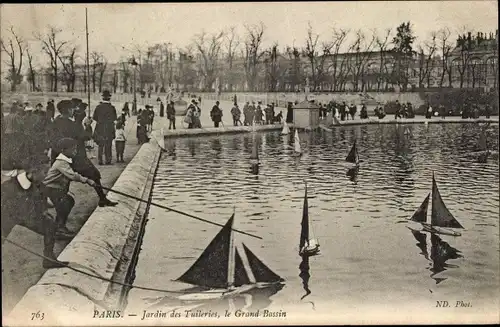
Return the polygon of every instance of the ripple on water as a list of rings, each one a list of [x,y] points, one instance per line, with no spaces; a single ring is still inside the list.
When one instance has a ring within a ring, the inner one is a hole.
[[[402,128],[393,126],[356,126],[336,128],[331,132],[299,133],[306,153],[300,160],[292,157],[293,137],[281,137],[276,133],[258,133],[261,164],[258,170],[252,169],[248,159],[253,147],[252,135],[243,134],[199,138],[181,138],[169,141],[172,155],[162,155],[154,182],[153,201],[223,224],[236,208],[235,228],[258,234],[263,240],[257,240],[235,233],[235,240],[245,242],[261,259],[286,280],[287,286],[274,297],[276,302],[298,301],[304,293],[298,267],[300,262],[297,252],[304,191],[304,180],[308,181],[309,215],[313,222],[313,231],[319,238],[322,255],[311,259],[310,288],[316,299],[347,301],[339,296],[355,297],[352,286],[365,295],[390,294],[395,298],[405,298],[429,289],[439,280],[439,288],[433,287],[433,291],[442,294],[468,294],[472,302],[475,296],[496,296],[492,290],[498,290],[499,248],[499,187],[498,156],[485,164],[477,163],[471,154],[476,148],[479,126],[473,124],[409,125],[413,134],[405,138]],[[136,284],[164,288],[167,281],[178,277],[195,261],[220,228],[151,206],[136,274]],[[432,171],[434,171],[441,195],[447,207],[467,229],[457,238],[444,236],[432,240],[429,234],[411,232],[405,223],[395,223],[409,218],[431,190]],[[355,138],[362,161],[354,183],[348,175],[344,159]],[[498,152],[498,125],[489,128],[488,143]],[[297,299],[288,299],[298,294]]]

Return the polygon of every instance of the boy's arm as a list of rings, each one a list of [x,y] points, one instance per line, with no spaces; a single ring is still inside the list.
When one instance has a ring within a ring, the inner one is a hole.
[[[69,164],[65,161],[60,161],[57,166],[57,170],[63,174],[64,176],[73,181],[81,182],[82,183],[87,183],[89,179],[83,176],[82,176],[73,170]]]

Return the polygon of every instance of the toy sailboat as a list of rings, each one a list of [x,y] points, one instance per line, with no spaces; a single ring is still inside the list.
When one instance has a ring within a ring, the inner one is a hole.
[[[290,132],[290,130],[287,123],[286,122],[285,120],[281,134],[282,135],[288,135]]]
[[[460,236],[461,234],[452,230],[444,229],[445,228],[458,228],[462,229],[464,228],[454,217],[448,210],[443,201],[440,194],[433,173],[432,182],[432,201],[431,218],[430,225],[427,221],[427,211],[431,194],[429,193],[423,202],[410,219],[412,221],[420,223],[423,227],[422,231],[446,235],[456,236]]]
[[[347,162],[355,164],[356,166],[359,165],[359,156],[358,154],[356,140],[355,140],[348,155],[347,154],[346,160]]]
[[[294,145],[294,149],[295,153],[294,155],[298,157],[301,156],[302,156],[302,152],[300,143],[300,139],[298,134],[298,130],[296,129],[295,128]]]
[[[205,249],[201,255],[195,262],[177,281],[178,281],[210,289],[203,292],[186,294],[179,296],[179,300],[207,300],[216,299],[244,292],[256,287],[263,288],[285,281],[269,268],[247,247],[242,243],[243,251],[239,252],[234,244],[232,229],[234,218],[234,213],[226,224]],[[249,267],[244,266],[241,254],[246,256]]]
[[[305,186],[305,191],[303,207],[303,212],[301,226],[301,232],[299,244],[299,256],[313,256],[319,254],[320,249],[319,248],[320,246],[318,241],[314,235],[312,226],[309,219],[308,209],[307,188],[307,183]]]

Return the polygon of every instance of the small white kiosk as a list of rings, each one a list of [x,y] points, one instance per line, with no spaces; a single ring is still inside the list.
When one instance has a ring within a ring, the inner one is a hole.
[[[293,124],[294,128],[304,129],[311,130],[315,129],[319,127],[320,119],[320,107],[316,104],[310,101],[306,100],[293,106]]]

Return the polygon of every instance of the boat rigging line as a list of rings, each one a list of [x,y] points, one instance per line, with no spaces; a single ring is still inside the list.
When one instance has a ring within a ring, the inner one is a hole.
[[[101,187],[105,190],[113,192],[133,199],[142,202],[147,203],[154,206],[170,211],[204,222],[221,227],[224,227],[224,225],[205,219],[186,213],[176,209],[172,208],[156,203],[137,197],[109,188],[102,186]],[[259,239],[262,239],[262,237],[242,231],[232,228],[233,231],[249,236]]]

